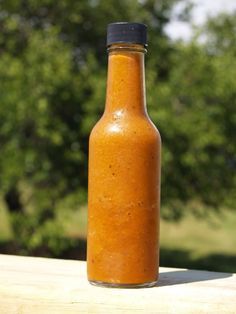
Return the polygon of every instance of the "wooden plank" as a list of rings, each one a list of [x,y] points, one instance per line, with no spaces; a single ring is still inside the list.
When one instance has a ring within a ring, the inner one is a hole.
[[[17,314],[78,313],[102,313],[106,314],[115,313],[236,313],[236,275],[234,274],[167,268],[162,268],[159,282],[157,287],[142,289],[114,289],[91,286],[86,280],[86,263],[79,261],[13,256],[7,255],[0,255],[0,314]]]

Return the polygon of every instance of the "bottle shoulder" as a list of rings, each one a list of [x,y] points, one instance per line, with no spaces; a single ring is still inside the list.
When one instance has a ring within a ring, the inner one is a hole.
[[[111,137],[132,138],[139,138],[161,142],[161,138],[160,134],[158,130],[154,124],[148,116],[149,115],[129,116],[125,116],[103,115],[99,121],[96,124],[92,130],[90,136],[90,141],[94,139]]]

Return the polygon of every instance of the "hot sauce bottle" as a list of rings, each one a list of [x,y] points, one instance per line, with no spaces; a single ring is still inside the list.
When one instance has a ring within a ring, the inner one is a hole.
[[[159,223],[160,201],[160,175],[161,141],[160,134],[149,118],[146,107],[144,60],[147,46],[147,30],[146,25],[139,23],[132,23],[121,22],[108,24],[107,37],[108,61],[108,72],[105,110],[103,115],[91,132],[89,143],[89,173],[88,196],[88,233],[87,256],[87,271],[89,283],[111,287],[147,287],[155,285],[158,278],[159,256]]]

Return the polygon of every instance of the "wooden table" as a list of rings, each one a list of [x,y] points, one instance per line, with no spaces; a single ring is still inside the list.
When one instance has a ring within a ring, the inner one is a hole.
[[[65,260],[4,255],[0,255],[0,314],[24,313],[35,314],[53,313],[57,314],[64,313],[102,313],[106,314],[115,313],[219,313],[236,313],[236,274],[168,268],[160,268],[160,279],[157,287],[142,289],[114,289],[91,286],[86,280],[86,263],[81,261]]]

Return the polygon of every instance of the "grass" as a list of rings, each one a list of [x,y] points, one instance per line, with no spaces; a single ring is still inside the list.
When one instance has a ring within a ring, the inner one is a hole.
[[[235,230],[236,224],[236,212],[225,210],[219,215],[213,213],[206,219],[198,219],[189,214],[183,219],[177,223],[161,221],[161,265],[166,266],[185,268],[191,268],[209,270],[228,272],[236,272],[236,234]]]
[[[204,218],[197,218],[190,214],[186,215],[180,222],[169,222],[161,219],[161,237],[160,241],[161,251],[161,258],[160,262],[162,266],[178,267],[183,268],[190,268],[230,272],[236,272],[236,234],[235,230],[236,224],[236,211],[231,211],[223,210],[220,214],[214,213],[210,213]],[[75,237],[81,237],[86,238],[87,224],[87,209],[84,207],[79,210],[74,212],[71,216],[70,220],[66,224],[66,231],[68,236]]]
[[[202,255],[214,253],[227,254],[236,254],[236,234],[235,230],[236,224],[236,211],[229,211],[225,210],[219,215],[212,213],[206,221],[204,218],[198,219],[190,214],[180,221],[176,223],[163,221],[161,223],[161,245],[166,248],[177,249],[193,250],[193,253],[196,258]]]
[[[7,212],[5,208],[1,202],[0,203],[0,241],[6,241],[11,239],[12,237],[12,232],[9,217]]]
[[[73,238],[84,238],[85,240],[87,233],[87,208],[88,207],[84,206],[80,208],[80,209],[68,212],[69,214],[69,218],[67,213],[67,217],[64,217],[65,213],[66,212],[62,212],[60,216],[59,214],[59,219],[64,221],[64,223],[63,223],[66,236]]]
[[[179,222],[170,222],[161,220],[161,246],[166,248],[175,249],[193,250],[196,257],[204,254],[213,253],[232,254],[232,253],[236,254],[236,234],[235,230],[236,226],[236,211],[229,211],[225,210],[219,215],[213,212],[206,220],[202,218],[196,218],[190,214],[185,217]],[[72,213],[71,216],[71,221],[67,221],[65,225],[67,235],[74,237],[86,237],[87,225],[87,210],[85,206],[79,210]]]
[[[211,213],[204,218],[196,218],[190,214],[186,215],[183,219],[178,222],[170,222],[161,220],[161,237],[160,241],[161,247],[161,265],[168,266],[183,267],[201,269],[208,269],[212,270],[236,272],[236,234],[235,230],[236,224],[236,211],[232,211],[222,210],[221,214]],[[59,213],[57,219],[64,224],[64,228],[65,236],[74,239],[86,239],[87,225],[87,208],[84,206],[77,210],[64,210]],[[6,211],[3,206],[0,206],[0,242],[4,242],[12,238],[12,234],[10,226],[9,218]]]

